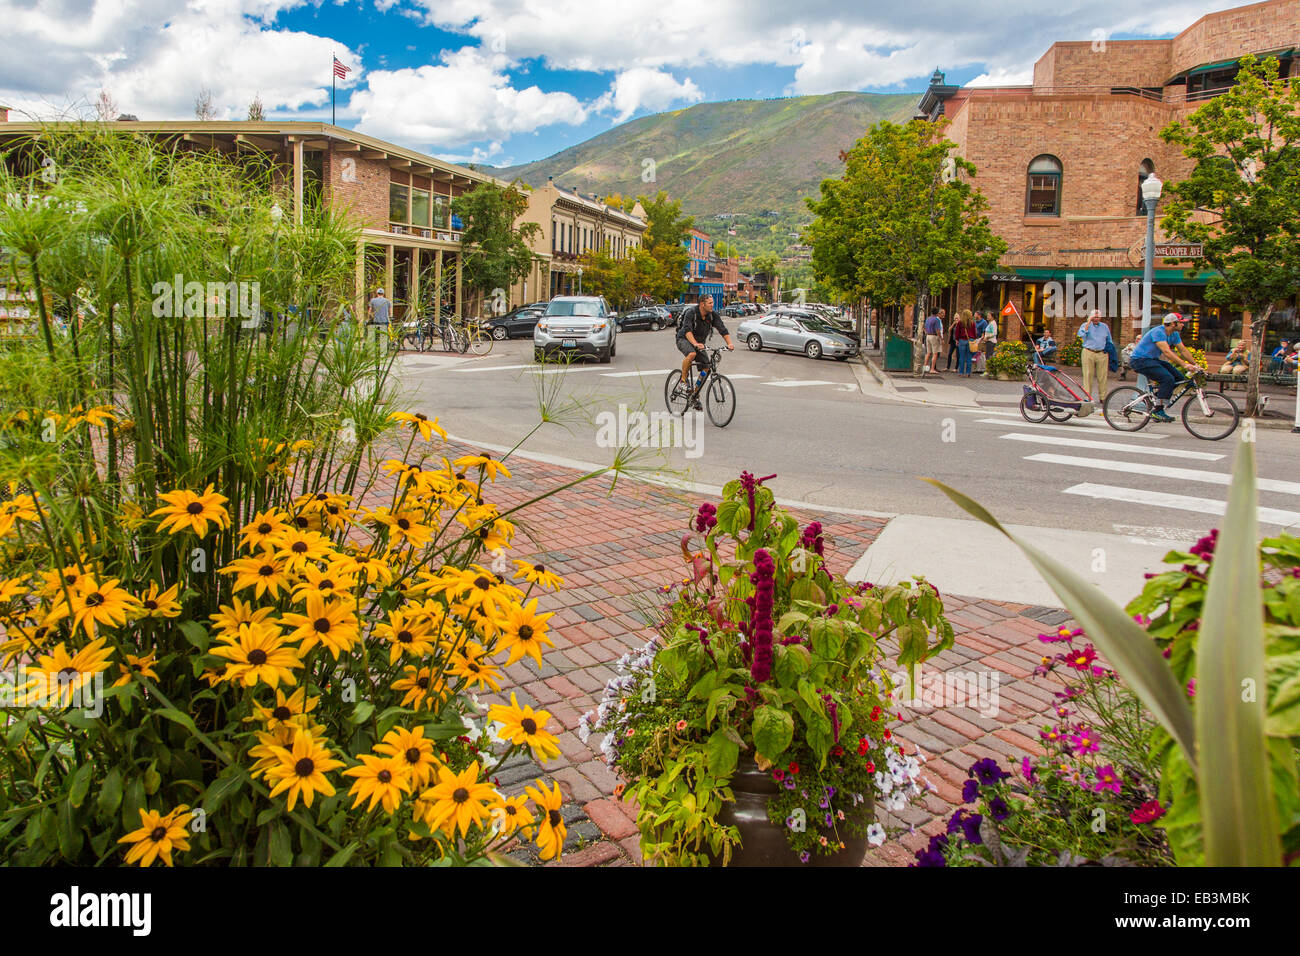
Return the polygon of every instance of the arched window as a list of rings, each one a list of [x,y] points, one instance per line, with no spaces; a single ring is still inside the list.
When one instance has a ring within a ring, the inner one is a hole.
[[[1062,168],[1060,161],[1052,155],[1040,155],[1029,164],[1028,173],[1026,214],[1033,216],[1060,216],[1060,203]]]
[[[1146,209],[1144,201],[1142,197],[1141,188],[1146,179],[1155,172],[1154,163],[1149,159],[1144,159],[1140,165],[1138,175],[1138,185],[1136,207],[1136,215],[1141,216],[1146,216]]]

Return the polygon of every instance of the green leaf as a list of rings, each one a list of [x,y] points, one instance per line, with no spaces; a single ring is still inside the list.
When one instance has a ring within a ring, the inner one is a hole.
[[[722,728],[712,734],[706,743],[707,766],[710,773],[716,778],[729,778],[736,768],[739,752],[739,747]]]
[[[231,767],[223,771],[208,787],[202,799],[201,805],[210,814],[214,813],[224,802],[231,795],[239,790],[243,785],[245,781],[243,770],[237,767]]]
[[[206,652],[211,642],[208,632],[201,623],[194,621],[185,621],[178,625],[180,631],[190,644],[202,652]]]
[[[375,711],[375,706],[373,702],[367,701],[361,701],[355,705],[351,714],[348,720],[355,725],[359,725],[367,721]]]
[[[122,774],[119,768],[115,767],[109,771],[101,785],[97,799],[97,805],[102,814],[110,816],[116,812],[121,803],[123,795],[123,781]]]
[[[361,844],[357,841],[353,841],[332,855],[329,860],[322,865],[326,868],[344,867],[354,854]]]
[[[198,733],[197,727],[190,716],[178,710],[170,708],[162,708],[152,712],[155,714],[180,725],[194,734]]]
[[[84,842],[84,836],[77,821],[77,816],[73,807],[68,799],[59,802],[58,811],[58,841],[59,851],[65,863],[75,863]]]
[[[1190,764],[1196,767],[1196,741],[1192,715],[1184,694],[1152,640],[1125,611],[1098,591],[1096,587],[1058,561],[1019,539],[1008,531],[983,507],[963,494],[936,480],[923,479],[943,492],[963,510],[1001,532],[1019,547],[1101,652],[1114,666],[1123,679],[1183,749]]]
[[[292,841],[290,833],[282,820],[276,820],[271,826],[269,846],[270,861],[277,866],[289,866],[293,863]]]
[[[760,755],[771,761],[775,761],[789,746],[793,737],[793,719],[790,714],[768,705],[760,705],[755,711],[753,722],[753,729],[755,748]]]
[[[1265,729],[1267,685],[1257,543],[1257,501],[1253,444],[1243,442],[1239,448],[1225,514],[1208,577],[1208,588],[1198,640],[1196,700],[1196,728],[1200,762],[1198,775],[1207,866],[1277,866],[1282,862]]]
[[[89,762],[80,765],[71,777],[68,800],[72,807],[81,808],[89,789],[92,780],[94,765]]]

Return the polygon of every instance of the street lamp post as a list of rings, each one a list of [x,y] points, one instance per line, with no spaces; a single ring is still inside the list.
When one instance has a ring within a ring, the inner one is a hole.
[[[1155,235],[1155,215],[1157,204],[1162,192],[1163,183],[1152,172],[1142,181],[1141,192],[1147,215],[1147,228],[1144,261],[1142,324],[1141,329],[1143,336],[1149,330],[1152,319]],[[1148,384],[1146,376],[1138,374],[1138,388],[1146,388]]]
[[[578,294],[581,295],[582,293],[582,283],[583,269],[580,265],[577,270],[578,282]]]

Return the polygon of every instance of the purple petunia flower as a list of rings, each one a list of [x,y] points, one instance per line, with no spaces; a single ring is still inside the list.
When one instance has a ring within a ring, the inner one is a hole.
[[[994,785],[1010,776],[1009,772],[1002,770],[994,758],[983,758],[972,765],[968,772],[969,776],[978,780],[981,785]]]
[[[993,819],[1000,822],[1006,819],[1010,816],[1011,811],[1009,806],[1001,796],[995,796],[988,804],[988,810]]]
[[[919,867],[941,867],[946,866],[946,859],[942,851],[948,845],[948,839],[946,835],[939,834],[931,837],[927,848],[916,853],[917,862],[915,865]]]
[[[973,779],[967,779],[963,785],[962,796],[964,803],[973,803],[978,799],[979,793],[979,785],[977,781]]]

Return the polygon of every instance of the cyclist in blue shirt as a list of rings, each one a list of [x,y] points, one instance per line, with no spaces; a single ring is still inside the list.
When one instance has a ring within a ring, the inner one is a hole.
[[[1165,405],[1177,384],[1187,378],[1174,368],[1173,362],[1185,370],[1198,366],[1194,358],[1182,342],[1180,333],[1185,320],[1178,312],[1165,315],[1162,325],[1150,329],[1141,339],[1132,354],[1129,365],[1134,371],[1145,375],[1156,384],[1156,408],[1151,417],[1156,421],[1169,422],[1175,420],[1164,411]],[[1181,358],[1175,349],[1182,353]]]

